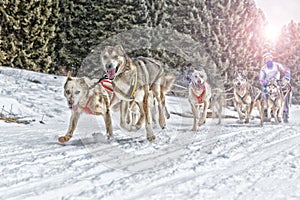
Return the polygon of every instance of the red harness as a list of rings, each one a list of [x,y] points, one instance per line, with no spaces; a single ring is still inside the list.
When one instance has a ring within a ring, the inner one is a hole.
[[[104,88],[105,89],[108,91],[113,92],[112,83],[112,81],[108,79],[104,79],[99,82]],[[90,101],[90,97],[86,105],[84,108],[84,111],[88,114],[93,114],[93,113],[89,107],[87,105],[88,105]]]
[[[100,84],[107,90],[111,92],[113,92],[112,83],[112,81],[108,79],[104,79],[100,81]]]
[[[112,81],[108,79],[103,79],[105,80],[101,80],[99,83],[107,90],[111,92],[113,92],[112,83]],[[94,114],[90,108],[89,109],[88,105],[91,99],[91,97],[90,97],[87,102],[84,108],[83,109],[85,113],[90,114]],[[76,107],[72,109],[75,111],[79,108],[76,106]],[[113,96],[112,99],[114,96],[113,94]]]
[[[203,90],[202,91],[198,96],[196,93],[195,93],[193,89],[192,90],[193,95],[197,98],[199,104],[202,104],[203,102],[203,97],[205,93],[206,89],[206,88],[204,84],[198,85],[198,88]]]
[[[88,106],[88,105],[90,101],[91,97],[88,99],[88,103],[87,101],[85,108],[84,106],[84,111],[88,114],[93,114],[93,113],[89,107]]]

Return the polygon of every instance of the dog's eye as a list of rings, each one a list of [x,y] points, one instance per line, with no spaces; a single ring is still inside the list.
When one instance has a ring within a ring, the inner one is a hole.
[[[70,91],[68,90],[66,90],[66,94],[69,95],[70,93]]]
[[[114,58],[112,59],[117,60],[118,58],[118,56],[116,55],[112,57]]]
[[[79,94],[80,92],[81,91],[76,91],[75,94]]]

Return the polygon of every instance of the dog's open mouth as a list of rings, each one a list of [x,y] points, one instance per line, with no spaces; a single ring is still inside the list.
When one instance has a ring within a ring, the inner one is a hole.
[[[119,65],[117,65],[117,67],[113,69],[109,70],[107,70],[107,75],[109,79],[113,79],[115,76],[115,75],[117,72],[119,68]]]
[[[76,111],[78,109],[78,105],[74,105],[74,103],[72,102],[68,102],[68,105],[69,109]]]
[[[238,90],[242,90],[243,89],[243,85],[241,84],[237,84],[236,86]]]
[[[279,95],[277,91],[272,91],[270,95],[276,97],[280,96]]]

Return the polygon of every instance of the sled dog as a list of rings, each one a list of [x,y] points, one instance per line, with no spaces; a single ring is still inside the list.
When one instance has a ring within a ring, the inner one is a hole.
[[[67,101],[69,107],[72,113],[71,116],[68,130],[65,136],[61,136],[58,140],[63,143],[69,141],[73,135],[73,133],[76,127],[81,114],[85,112],[85,113],[95,115],[102,115],[104,119],[106,128],[107,135],[108,139],[112,136],[113,131],[112,130],[112,126],[109,105],[110,107],[110,98],[108,93],[101,84],[98,84],[98,80],[95,79],[91,80],[86,77],[79,78],[71,77],[71,73],[68,71],[67,79],[64,86],[64,95]]]
[[[282,94],[281,89],[279,85],[277,80],[267,81],[266,90],[268,95],[267,100],[267,117],[270,122],[271,118],[271,111],[273,115],[276,123],[280,123],[282,122],[284,106],[284,99]]]
[[[255,106],[257,107],[260,116],[261,126],[263,125],[263,115],[262,100],[263,96],[261,91],[260,89],[253,86],[249,83],[247,78],[242,74],[241,73],[237,73],[236,72],[234,80],[233,78],[234,97],[234,101],[236,109],[238,113],[239,118],[241,121],[245,119],[244,123],[249,123],[252,111]]]
[[[147,57],[130,58],[126,53],[121,45],[117,45],[115,46],[106,46],[101,56],[103,66],[109,78],[113,80],[113,85],[114,93],[121,101],[137,103],[140,112],[140,116],[135,125],[130,128],[131,131],[135,131],[141,128],[142,124],[145,123],[147,139],[151,141],[155,139],[153,132],[149,108],[149,96],[150,90],[157,101],[158,109],[159,123],[161,128],[165,128],[166,125],[164,112],[165,108],[165,93],[171,86],[174,80],[173,76],[166,76],[161,63],[154,59]],[[122,118],[126,112],[121,108],[120,114]]]
[[[208,82],[207,81],[207,75],[203,68],[200,70],[194,70],[191,75],[190,80],[191,81],[189,85],[189,94],[188,99],[190,103],[193,115],[193,120],[194,118],[192,131],[196,131],[197,129],[197,119],[199,119],[198,124],[198,126],[200,126],[206,122],[207,112],[208,108],[210,104],[211,92],[211,88]]]

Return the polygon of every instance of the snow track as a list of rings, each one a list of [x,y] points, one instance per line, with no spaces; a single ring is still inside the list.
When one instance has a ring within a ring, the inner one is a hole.
[[[167,129],[163,130],[155,128],[156,141],[150,143],[146,140],[143,128],[136,133],[123,132],[117,125],[118,115],[113,114],[114,126],[114,140],[107,141],[104,132],[104,125],[102,117],[83,116],[70,142],[63,144],[57,142],[58,136],[66,133],[70,114],[64,101],[61,89],[54,89],[63,85],[64,78],[48,76],[31,72],[0,68],[0,84],[5,84],[5,90],[1,90],[1,96],[0,103],[7,106],[13,101],[15,106],[23,111],[23,115],[34,117],[44,115],[44,124],[39,123],[39,119],[29,125],[0,122],[0,153],[0,199],[153,199],[300,199],[300,139],[299,106],[293,106],[289,123],[276,125],[267,123],[262,127],[258,127],[259,120],[252,121],[249,127],[243,125],[231,127],[227,124],[236,124],[236,119],[224,119],[221,125],[216,125],[215,120],[210,119],[196,132],[189,131],[192,127],[192,119],[172,114],[167,123]],[[168,97],[167,101],[170,111],[185,113],[189,115],[189,107],[185,99],[174,97]],[[16,86],[15,78],[23,78],[22,86]],[[27,82],[24,77],[43,81],[39,83]],[[33,110],[29,105],[34,98]],[[18,92],[9,94],[10,89]],[[22,101],[16,97],[21,95]],[[37,91],[31,89],[38,87]],[[46,98],[48,103],[43,103]]]

